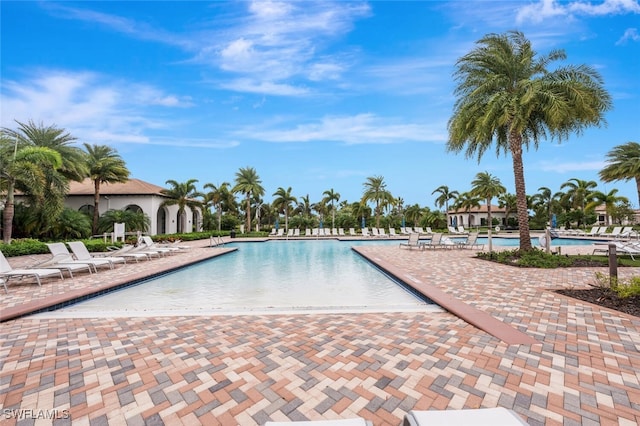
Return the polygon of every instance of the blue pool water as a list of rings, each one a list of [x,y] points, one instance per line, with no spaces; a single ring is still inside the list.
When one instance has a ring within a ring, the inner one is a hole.
[[[353,245],[372,244],[389,244],[398,245],[397,241],[348,242],[312,241],[274,241],[258,243],[233,243],[238,250],[147,282],[73,305],[50,314],[81,313],[115,315],[179,313],[188,314],[214,312],[304,310],[411,310],[440,309],[419,299],[399,284],[393,281],[351,249]]]

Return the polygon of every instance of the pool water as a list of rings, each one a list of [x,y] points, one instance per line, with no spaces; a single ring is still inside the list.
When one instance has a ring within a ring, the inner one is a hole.
[[[441,309],[418,298],[353,251],[351,246],[365,244],[398,244],[398,241],[350,242],[308,240],[310,241],[275,241],[252,243],[235,243],[226,245],[238,247],[237,251],[191,266],[179,271],[67,307],[50,314],[87,313],[104,315],[166,313],[188,314],[214,312],[289,310],[412,310]]]

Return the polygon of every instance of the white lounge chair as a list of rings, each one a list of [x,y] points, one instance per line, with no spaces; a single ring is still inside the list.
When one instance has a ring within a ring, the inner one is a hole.
[[[271,232],[270,232],[269,236],[276,236],[277,232],[276,228],[272,228]]]
[[[349,235],[352,236],[356,236],[357,234],[355,230],[355,228],[349,228]]]
[[[339,228],[338,231],[338,235],[341,236],[345,236],[345,233],[344,228]]]
[[[616,248],[616,253],[622,255],[629,255],[633,261],[635,260],[634,256],[640,256],[640,244],[633,242],[627,242],[627,243],[616,241],[617,242],[611,242],[601,244],[601,247],[595,248],[592,254],[601,253],[608,255],[609,253],[609,245],[614,244]]]
[[[459,234],[468,234],[468,231],[466,231],[463,225],[459,225],[457,229]]]
[[[12,268],[2,252],[0,252],[0,273],[1,283],[8,294],[7,282],[12,278],[18,278],[33,277],[40,287],[42,278],[57,277],[64,279],[61,269],[49,268],[34,268],[16,269]]]
[[[448,226],[448,232],[452,234],[459,234],[459,231],[453,226]]]
[[[423,234],[425,233],[422,227],[414,227],[414,232],[418,233],[419,234]]]
[[[396,228],[390,227],[389,230],[389,236],[393,237],[397,236],[395,229]]]
[[[284,228],[280,228],[277,230],[276,237],[283,237],[284,235]]]
[[[473,232],[468,235],[467,240],[459,244],[461,248],[470,249],[482,249],[484,248],[484,244],[478,243],[477,240],[478,236],[477,232]]]
[[[422,411],[412,410],[404,416],[403,426],[445,426],[462,425],[485,426],[517,426],[528,425],[514,411],[499,407],[497,408],[465,409],[459,410],[438,410]]]
[[[93,271],[90,264],[86,263],[74,262],[65,262],[65,260],[69,260],[69,256],[59,256],[53,255],[52,258],[39,263],[33,266],[35,268],[50,268],[59,269],[64,272],[65,271],[68,273],[70,278],[73,278],[73,272],[89,272],[91,275]]]
[[[287,233],[287,237],[293,237],[293,233],[295,231],[292,229],[288,229]]]
[[[366,228],[362,228],[361,233],[362,231],[362,236],[365,237],[370,237],[369,231],[368,228],[364,227]]]
[[[300,229],[295,227],[293,236],[296,237],[300,237]]]
[[[126,263],[126,259],[124,257],[114,256],[106,256],[96,257],[92,256],[82,241],[77,241],[73,242],[69,242],[68,244],[77,260],[83,262],[92,262],[97,260],[104,261],[108,261],[112,269],[116,263]]]
[[[638,237],[639,234],[635,231],[634,231],[632,226],[627,226],[629,227],[624,227],[620,234],[619,233],[618,238],[629,238]]]
[[[109,256],[121,257],[134,259],[137,263],[141,259],[145,260],[149,260],[150,258],[149,254],[142,252],[134,252],[135,246],[127,244],[120,248],[115,247],[111,248],[108,247],[109,252]]]
[[[60,242],[61,243],[50,243],[46,244],[52,254],[59,262],[63,262],[69,264],[88,264],[92,266],[94,272],[97,272],[97,267],[104,266],[112,268],[112,263],[107,260],[82,260],[74,259],[72,253],[70,252],[65,244]]]
[[[177,247],[162,246],[156,243],[152,240],[150,236],[141,236],[141,238],[148,250],[155,250],[165,254],[167,253],[171,254],[176,253],[181,251],[181,249]]]
[[[617,226],[613,228],[611,232],[607,233],[607,232],[602,233],[601,236],[606,237],[612,237],[616,238],[620,235],[622,231],[622,227],[621,226]]]
[[[307,237],[311,236],[311,229],[307,228],[305,230],[305,236]]]
[[[440,233],[433,233],[430,240],[429,240],[423,244],[424,249],[425,248],[433,249],[444,248],[451,248],[451,245],[447,244],[443,244],[442,239],[444,234]]]
[[[426,227],[424,230],[424,233],[427,234],[433,234],[433,232],[431,228],[430,227]]]

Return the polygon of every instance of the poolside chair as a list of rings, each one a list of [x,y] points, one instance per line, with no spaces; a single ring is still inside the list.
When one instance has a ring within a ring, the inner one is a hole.
[[[442,239],[443,235],[442,233],[433,233],[430,240],[429,241],[424,243],[423,246],[425,248],[432,249],[445,248],[449,248],[448,245],[442,243]]]
[[[457,234],[459,233],[457,229],[453,226],[448,226],[448,232],[452,234]]]
[[[608,255],[609,253],[609,245],[614,244],[616,248],[616,253],[622,255],[629,255],[633,261],[635,260],[634,256],[640,256],[640,245],[634,242],[630,242],[626,243],[617,241],[615,242],[610,242],[601,244],[602,247],[594,249],[592,254],[601,253]]]
[[[459,234],[468,234],[468,231],[466,231],[463,225],[459,225],[457,229]]]
[[[77,260],[85,262],[100,260],[101,261],[108,261],[113,269],[114,265],[118,263],[126,263],[126,259],[124,257],[114,256],[106,256],[96,257],[92,256],[82,241],[76,241],[74,242],[69,242],[68,244]]]
[[[82,272],[86,271],[92,274],[93,272],[91,265],[87,263],[73,262],[73,261],[68,263],[64,260],[69,260],[69,256],[64,255],[62,256],[54,254],[52,258],[36,264],[32,267],[37,268],[43,268],[47,269],[50,268],[59,269],[64,272],[65,271],[68,273],[70,278],[73,278],[73,272]]]
[[[277,232],[276,228],[272,228],[271,232],[270,232],[269,236],[274,236],[278,233]]]
[[[59,262],[63,262],[67,264],[88,264],[92,266],[94,272],[97,272],[97,267],[101,266],[105,266],[112,269],[112,263],[107,260],[89,259],[91,260],[82,260],[74,259],[72,253],[70,252],[65,244],[60,242],[61,243],[48,243],[46,244],[49,249],[51,253]]]
[[[420,235],[416,233],[411,233],[413,234],[410,234],[407,242],[402,242],[399,244],[399,248],[401,248],[405,247],[410,250],[414,248],[421,249],[423,248],[423,243],[420,243],[419,239]]]
[[[312,232],[312,236],[317,236],[315,237],[319,236],[319,229],[317,228],[313,228]]]
[[[593,226],[590,232],[585,232],[584,235],[591,236],[595,236],[599,234],[600,227],[598,226]],[[571,233],[568,234],[571,235]]]
[[[379,235],[378,228],[374,227],[372,227],[371,230],[371,236],[374,237],[379,237]]]
[[[284,228],[280,228],[277,230],[276,237],[283,237],[284,235]]]
[[[330,420],[302,421],[281,422],[267,421],[264,426],[329,426],[373,426],[373,423],[363,418],[357,418]]]
[[[378,237],[382,238],[386,238],[390,235],[387,235],[384,229],[385,228],[378,228]]]
[[[424,411],[412,410],[404,416],[402,426],[442,426],[463,425],[486,426],[520,426],[527,425],[518,414],[511,410],[501,407],[496,408],[465,409],[457,410],[434,410]]]
[[[166,254],[173,254],[177,252],[182,251],[178,248],[174,248],[166,246],[161,246],[154,242],[150,236],[141,236],[140,238],[148,250],[155,250],[161,253]]]
[[[390,227],[389,230],[389,236],[394,237],[398,236],[397,235],[395,229],[395,228]]]
[[[365,228],[362,228],[361,233],[362,231],[362,236],[365,237],[370,237],[369,231],[367,227],[363,227]]]
[[[305,230],[305,236],[307,237],[311,236],[311,229],[307,228]]]
[[[338,231],[338,235],[341,236],[346,236],[344,229],[345,228],[339,228]]]
[[[357,234],[354,228],[349,228],[349,235],[352,236],[356,236]]]
[[[621,238],[629,238],[638,237],[639,234],[635,231],[634,231],[632,226],[627,226],[629,227],[624,227],[620,234],[616,237]]]
[[[296,237],[300,237],[300,229],[295,227],[293,236]]]
[[[109,251],[109,256],[121,257],[134,259],[137,263],[140,259],[147,260],[151,259],[148,253],[140,252],[134,252],[135,246],[127,244],[120,248],[114,247],[106,247]]]
[[[424,231],[422,227],[414,227],[414,232],[415,232],[419,234],[424,234]]]
[[[621,234],[622,230],[622,228],[621,226],[617,226],[613,228],[611,232],[607,233],[607,232],[602,233],[601,236],[606,237],[612,237],[616,238],[617,237]]]
[[[288,229],[287,233],[287,237],[293,237],[293,233],[295,231],[292,229]]]
[[[433,234],[433,232],[431,228],[430,227],[426,227],[424,230],[425,234]]]
[[[477,242],[478,234],[477,232],[473,232],[468,234],[468,236],[466,240],[460,244],[461,249],[462,248],[469,249],[474,249],[474,248],[483,250],[482,249],[484,248],[484,244],[479,243]]]
[[[12,268],[2,252],[0,250],[0,278],[6,293],[8,293],[7,282],[12,278],[18,278],[33,277],[40,287],[42,278],[57,277],[64,279],[61,269],[51,268],[34,268],[16,269]]]

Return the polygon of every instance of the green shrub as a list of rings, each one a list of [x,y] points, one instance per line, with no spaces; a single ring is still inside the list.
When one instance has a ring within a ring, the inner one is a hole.
[[[594,262],[585,256],[561,256],[552,254],[548,254],[544,251],[535,249],[535,250],[522,252],[517,249],[516,250],[495,252],[482,252],[477,254],[478,258],[489,260],[508,265],[523,267],[546,268],[552,268],[576,266],[585,266],[584,262]],[[597,261],[598,265],[604,263]]]
[[[598,272],[596,274],[596,280],[599,286],[604,287],[610,287],[620,298],[624,299],[632,297],[640,297],[640,276],[635,276],[626,280],[610,279],[611,276]]]
[[[0,243],[0,251],[7,257],[19,256],[37,254],[44,254],[49,253],[49,250],[45,243],[39,241],[34,239],[13,239],[10,244]]]

